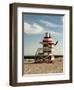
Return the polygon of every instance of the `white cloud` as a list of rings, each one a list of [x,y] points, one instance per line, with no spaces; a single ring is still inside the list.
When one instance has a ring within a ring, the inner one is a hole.
[[[41,34],[44,30],[44,28],[36,23],[30,24],[26,22],[24,24],[24,32],[28,34]]]
[[[55,32],[55,31],[50,30],[46,32],[51,33],[51,35],[59,35],[60,33],[59,32]]]
[[[54,28],[58,27],[62,27],[63,26],[52,23],[48,21],[42,20],[40,20],[40,23],[42,23],[46,25],[48,27],[56,27]]]
[[[48,29],[50,30],[47,29],[46,31],[46,27],[43,26],[43,27],[40,25],[36,23],[30,24],[26,22],[24,22],[24,32],[27,34],[42,34],[47,32],[52,34],[50,35],[60,35],[60,33],[59,32],[55,32],[55,31]],[[53,25],[52,23],[51,25]]]

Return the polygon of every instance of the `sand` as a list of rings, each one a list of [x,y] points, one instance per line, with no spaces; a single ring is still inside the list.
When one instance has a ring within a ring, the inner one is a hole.
[[[56,59],[52,62],[54,63],[24,63],[24,74],[40,74],[53,73],[62,73],[63,71],[63,59]]]

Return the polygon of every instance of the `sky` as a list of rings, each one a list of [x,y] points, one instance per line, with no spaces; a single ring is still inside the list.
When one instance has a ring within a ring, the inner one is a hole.
[[[54,48],[53,54],[56,55],[63,55],[63,15],[54,15],[48,14],[50,15],[37,14],[33,14],[33,13],[31,14],[23,14],[23,22],[24,36],[24,56],[27,55],[35,55],[37,49],[42,47],[42,45],[40,43],[42,40],[46,32],[51,33],[52,39],[53,37],[54,42],[58,41],[58,43]]]

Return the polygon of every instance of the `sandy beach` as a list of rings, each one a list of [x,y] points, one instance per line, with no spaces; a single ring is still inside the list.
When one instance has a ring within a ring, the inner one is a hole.
[[[52,73],[62,73],[63,71],[63,59],[57,58],[51,63],[33,63],[33,60],[31,64],[31,62],[29,63],[24,63],[24,74],[39,74]]]

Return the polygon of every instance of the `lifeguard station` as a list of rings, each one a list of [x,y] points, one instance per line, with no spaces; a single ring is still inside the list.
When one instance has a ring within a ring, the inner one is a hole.
[[[39,63],[43,62],[52,63],[52,60],[54,60],[54,56],[52,52],[52,50],[53,50],[55,45],[57,45],[58,41],[55,43],[54,42],[52,38],[50,33],[45,33],[45,35],[41,43],[40,41],[40,44],[42,44],[42,48],[38,48],[35,55],[35,63],[39,62]]]

